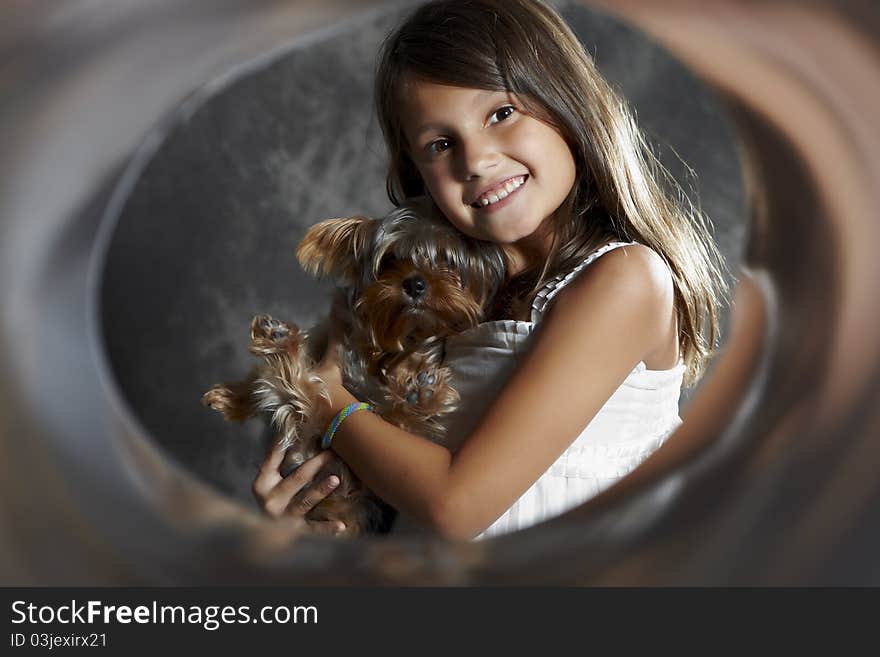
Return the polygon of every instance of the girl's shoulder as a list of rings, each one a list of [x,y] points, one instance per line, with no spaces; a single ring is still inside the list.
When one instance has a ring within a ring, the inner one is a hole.
[[[593,268],[597,271],[604,271],[606,276],[611,274],[621,276],[627,281],[633,284],[638,284],[642,291],[646,290],[653,293],[672,293],[673,285],[672,277],[669,267],[660,255],[653,249],[645,245],[637,243],[632,243],[611,249],[595,260]]]
[[[571,279],[559,293],[541,323],[556,326],[552,332],[569,349],[578,349],[580,344],[595,350],[596,340],[587,336],[594,334],[606,335],[608,348],[615,344],[626,353],[645,363],[649,369],[666,369],[678,361],[677,327],[672,275],[662,258],[646,245],[632,244],[610,249]],[[569,326],[569,330],[559,330],[560,325]]]
[[[622,298],[630,303],[643,307],[649,312],[653,309],[661,310],[671,305],[674,294],[674,288],[671,272],[661,256],[648,246],[632,242],[610,242],[595,250],[577,266],[551,280],[538,294],[533,303],[533,315],[541,315],[558,303],[587,303],[595,309],[605,301],[619,302]]]

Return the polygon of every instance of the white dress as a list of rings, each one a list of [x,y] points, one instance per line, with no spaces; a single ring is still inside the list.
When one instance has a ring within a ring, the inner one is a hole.
[[[543,521],[581,504],[631,471],[663,443],[680,424],[678,402],[685,368],[681,361],[669,370],[648,370],[642,361],[637,365],[568,448],[512,506],[476,539],[484,538],[521,529]],[[532,305],[531,321],[501,320],[483,323],[447,340],[446,362],[453,374],[452,384],[461,396],[460,409],[446,418],[446,435],[439,442],[454,452],[470,434],[517,366],[529,347],[531,337],[556,294],[594,260],[610,250],[633,243],[615,242],[599,248],[570,272],[556,277],[540,291]],[[400,515],[391,530],[395,535],[419,530],[409,519]]]

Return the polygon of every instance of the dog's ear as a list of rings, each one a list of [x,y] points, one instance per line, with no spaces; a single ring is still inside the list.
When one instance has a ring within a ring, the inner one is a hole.
[[[370,246],[378,221],[364,216],[324,220],[310,228],[298,247],[296,254],[298,260],[308,274],[318,277],[328,277],[351,284],[357,281],[360,271],[359,262]]]

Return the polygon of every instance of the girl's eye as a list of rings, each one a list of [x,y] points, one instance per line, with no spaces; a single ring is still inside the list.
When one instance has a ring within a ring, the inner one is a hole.
[[[516,110],[513,106],[508,105],[500,108],[494,112],[491,116],[489,123],[491,125],[505,120],[511,116]]]
[[[436,155],[441,153],[447,150],[451,145],[449,139],[439,139],[432,142],[427,145],[426,150],[432,155]]]

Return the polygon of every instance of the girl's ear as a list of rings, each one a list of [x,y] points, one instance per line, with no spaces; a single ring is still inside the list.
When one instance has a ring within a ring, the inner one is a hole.
[[[331,219],[320,222],[309,229],[298,247],[296,254],[298,260],[306,272],[315,277],[329,277],[347,284],[357,283],[361,268],[359,264],[369,247],[378,222],[374,219],[362,216],[352,217]]]

